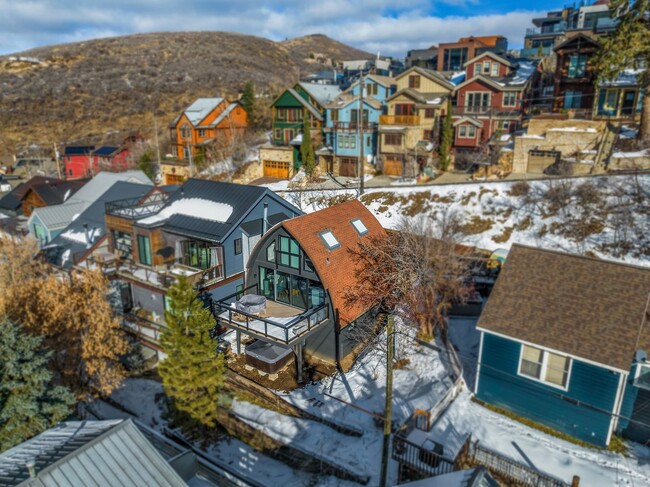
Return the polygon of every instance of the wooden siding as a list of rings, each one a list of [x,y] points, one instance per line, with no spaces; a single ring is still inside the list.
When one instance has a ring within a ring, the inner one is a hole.
[[[611,415],[602,411],[613,411],[620,374],[573,359],[568,392],[517,375],[521,346],[518,342],[484,332],[477,395],[479,399],[489,403],[509,410],[515,413],[590,443],[600,446],[606,445]]]
[[[420,76],[420,87],[415,90],[421,93],[450,93],[450,89],[414,71],[413,72],[406,74],[398,79],[396,79],[397,85],[397,91],[404,89],[409,88],[409,76]]]
[[[27,217],[31,216],[32,212],[34,208],[40,208],[48,205],[40,198],[36,192],[30,189],[27,194],[23,200],[22,205],[22,209],[23,215]]]

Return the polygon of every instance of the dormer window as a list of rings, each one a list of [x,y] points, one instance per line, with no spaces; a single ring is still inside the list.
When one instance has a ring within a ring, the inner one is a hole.
[[[360,220],[359,218],[351,220],[352,227],[353,226],[357,232],[359,236],[362,236],[369,232],[368,231],[368,230],[364,223],[363,223],[361,219]]]
[[[490,68],[491,64],[489,61],[485,61],[484,63],[483,61],[483,74],[489,74],[490,72]]]
[[[412,75],[410,76],[409,77],[409,88],[419,89],[420,87],[420,76],[418,75]]]
[[[184,139],[189,139],[191,135],[191,131],[189,126],[187,124],[183,124],[180,129],[181,137]]]
[[[320,236],[323,241],[325,245],[329,250],[333,250],[341,246],[340,245],[340,244],[332,232],[333,231],[325,231],[320,234]]]
[[[491,72],[491,76],[496,77],[499,75],[499,64],[497,63],[492,63]]]

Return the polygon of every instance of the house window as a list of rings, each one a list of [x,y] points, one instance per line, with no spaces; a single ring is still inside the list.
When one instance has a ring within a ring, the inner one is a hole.
[[[177,146],[176,148],[175,146],[171,148],[171,152],[173,157],[178,157],[178,153]]]
[[[280,264],[286,266],[296,269],[299,269],[300,257],[300,252],[298,243],[292,238],[281,236],[279,238],[279,252]]]
[[[277,140],[282,140],[282,130],[280,129],[275,129],[274,132],[274,139]]]
[[[198,134],[199,137],[202,138],[206,137],[206,130],[204,129],[199,129]]]
[[[569,57],[568,78],[581,78],[585,76],[587,61],[587,55],[573,55]]]
[[[339,111],[337,110],[330,110],[330,118],[332,122],[338,122],[339,118]]]
[[[476,76],[480,74],[481,74],[482,67],[482,63],[480,62],[478,62],[474,64],[474,75]]]
[[[378,91],[378,85],[375,83],[368,83],[366,84],[365,85],[366,93],[364,94],[369,95],[377,95]]]
[[[522,349],[519,370],[519,375],[543,382],[556,387],[567,389],[571,361],[569,357],[526,345],[522,345]]]
[[[515,92],[504,92],[503,97],[503,106],[512,107],[516,106],[516,99],[517,97]]]
[[[278,108],[277,111],[277,118],[280,120],[284,120],[286,117],[286,109],[284,108]]]
[[[409,104],[411,103],[406,104],[402,103],[403,104],[396,104],[395,107],[395,115],[399,116],[404,115],[408,116],[409,115],[415,115],[416,110],[414,104]]]
[[[314,272],[314,269],[312,261],[305,255],[303,265],[303,269],[308,272]]]
[[[491,76],[495,77],[499,76],[499,64],[497,63],[492,63],[491,70]]]
[[[487,61],[485,62],[483,62],[483,74],[488,74],[490,73],[490,69],[491,63]]]
[[[216,249],[212,248],[207,242],[203,242],[191,240],[181,241],[181,250],[182,254],[181,258],[181,262],[185,265],[195,268],[206,270],[216,265]]]
[[[243,291],[244,287],[243,284],[238,284],[236,287],[237,299],[241,299],[242,296],[243,298]]]
[[[150,240],[148,236],[138,235],[137,238],[139,259],[140,263],[148,266],[152,265],[151,250],[150,244]]]
[[[565,92],[564,101],[564,109],[581,108],[582,91],[573,91],[569,90]]]
[[[472,125],[461,125],[459,128],[459,138],[474,138],[476,133],[475,132],[476,128]]]
[[[275,262],[275,241],[273,241],[267,246],[266,253],[266,260],[270,262]]]
[[[423,130],[423,134],[422,139],[424,141],[430,141],[432,137],[432,131],[430,130]]]
[[[600,115],[612,116],[616,115],[618,104],[619,90],[615,89],[604,89],[600,91],[598,98],[598,107],[597,114]]]
[[[421,78],[419,75],[410,75],[409,78],[409,88],[419,89],[420,88],[420,84]]]
[[[401,146],[402,144],[402,135],[400,134],[384,134],[384,143],[385,145],[394,146]]]
[[[113,249],[118,252],[120,256],[125,257],[130,257],[132,252],[132,238],[130,233],[120,231],[116,230],[112,230],[113,245]]]
[[[185,124],[181,127],[180,131],[182,139],[189,139],[191,136],[191,131],[189,125]]]
[[[466,100],[466,107],[471,110],[478,110],[488,108],[490,105],[490,93],[484,92],[471,92],[467,93]]]
[[[501,129],[508,131],[510,127],[510,121],[508,120],[501,120],[503,121],[499,121],[498,127]]]
[[[235,255],[238,255],[242,253],[242,239],[240,238],[238,238],[234,240],[234,251]]]
[[[435,117],[435,110],[432,108],[426,108],[424,111],[424,118],[429,119],[431,119]]]

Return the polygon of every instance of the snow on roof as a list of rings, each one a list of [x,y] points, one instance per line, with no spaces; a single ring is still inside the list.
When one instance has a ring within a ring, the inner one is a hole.
[[[600,86],[624,86],[637,85],[639,75],[646,71],[643,67],[640,69],[626,69],[619,74],[616,79],[610,80],[601,81]]]
[[[597,129],[593,127],[579,128],[581,127],[558,127],[554,128],[549,128],[548,131],[563,132],[576,132],[597,133]]]
[[[647,150],[641,150],[643,151],[627,152],[615,152],[612,156],[612,158],[620,159],[621,158],[635,158],[650,157],[650,152]]]
[[[322,105],[324,106],[330,103],[335,98],[341,94],[341,91],[339,87],[335,85],[325,85],[313,83],[300,82],[299,85],[312,97]]]
[[[513,78],[507,80],[507,85],[516,85],[525,84],[536,70],[536,66],[534,63],[526,61],[520,61],[516,70],[515,74]]]
[[[190,105],[184,112],[189,121],[195,126],[201,122],[211,111],[223,101],[223,98],[199,98]]]
[[[66,239],[85,244],[88,243],[92,243],[102,233],[100,228],[92,228],[88,230],[88,234],[89,242],[87,242],[86,237],[85,231],[76,231],[72,229],[62,233],[61,236]]]
[[[233,207],[228,204],[206,200],[201,198],[187,198],[174,201],[169,205],[156,214],[139,221],[139,224],[150,225],[165,221],[175,215],[182,215],[217,222],[227,222],[233,212]]]

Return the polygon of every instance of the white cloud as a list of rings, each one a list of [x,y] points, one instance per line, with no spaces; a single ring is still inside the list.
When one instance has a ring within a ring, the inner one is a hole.
[[[247,33],[279,40],[314,33],[322,33],[346,43],[371,52],[380,51],[385,54],[403,56],[407,50],[455,40],[461,36],[502,34],[508,38],[511,47],[521,46],[525,31],[533,17],[544,15],[541,11],[517,11],[501,14],[442,17],[432,15],[431,0],[325,0],[307,3],[301,0],[277,0],[271,5],[263,0],[249,0],[245,2],[233,2],[225,0],[201,1],[161,0],[87,0],[83,2],[55,0],[0,0],[0,8],[4,18],[11,20],[3,25],[4,35],[0,39],[0,53],[10,53],[41,45],[75,41],[106,36],[143,32],[197,30],[220,30]],[[464,6],[470,11],[478,0],[439,0],[443,3]]]

